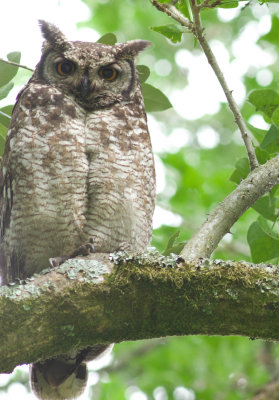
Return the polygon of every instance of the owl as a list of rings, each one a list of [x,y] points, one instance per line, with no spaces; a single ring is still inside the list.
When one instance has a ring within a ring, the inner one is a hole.
[[[2,285],[17,279],[25,279],[49,266],[49,259],[70,256],[85,243],[93,242],[95,252],[109,253],[123,248],[135,252],[144,252],[151,239],[155,192],[154,163],[143,100],[136,65],[136,56],[151,43],[141,39],[113,45],[68,40],[57,27],[44,21],[40,21],[44,41],[41,58],[30,80],[18,96],[13,112],[2,162],[0,180],[1,204],[0,264]],[[40,399],[70,399],[79,395],[85,386],[87,375],[85,362],[98,356],[107,346],[99,345],[89,348],[71,352],[49,360],[36,363],[31,368],[31,386]]]

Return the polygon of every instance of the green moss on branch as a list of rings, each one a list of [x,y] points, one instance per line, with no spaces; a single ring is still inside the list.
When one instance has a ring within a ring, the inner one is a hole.
[[[277,340],[279,336],[279,280],[278,269],[273,266],[224,261],[196,260],[184,263],[181,259],[166,257],[154,253],[138,257],[115,255],[111,261],[108,255],[96,254],[90,259],[80,259],[70,260],[57,269],[49,271],[23,284],[0,288],[0,368],[1,372],[10,372],[17,364],[28,363],[63,353],[74,347],[80,348],[97,343],[106,343],[174,335],[202,334],[211,335],[243,335],[257,338]]]

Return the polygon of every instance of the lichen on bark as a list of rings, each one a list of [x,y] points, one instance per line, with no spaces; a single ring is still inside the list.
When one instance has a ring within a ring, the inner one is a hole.
[[[67,351],[72,348],[81,348],[98,343],[108,343],[176,335],[204,334],[209,335],[241,335],[265,339],[279,340],[279,276],[277,267],[269,265],[255,265],[244,262],[238,262],[202,259],[184,262],[175,256],[166,258],[154,252],[139,256],[120,254],[111,256],[107,254],[95,254],[83,260],[71,260],[56,269],[48,271],[28,282],[0,289],[0,333],[1,337],[0,350],[0,372],[10,372],[17,364],[28,363],[49,358]]]

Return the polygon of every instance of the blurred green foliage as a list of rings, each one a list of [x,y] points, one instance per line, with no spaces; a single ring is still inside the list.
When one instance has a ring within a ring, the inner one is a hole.
[[[137,386],[147,395],[148,399],[154,399],[154,392],[156,388],[163,387],[167,395],[166,399],[175,399],[174,394],[175,388],[181,386],[193,390],[196,395],[195,399],[210,400],[235,400],[246,399],[268,379],[268,373],[265,367],[259,363],[266,350],[261,342],[235,337],[228,337],[224,338],[218,337],[188,336],[190,337],[173,337],[164,342],[158,342],[151,351],[145,352],[145,346],[151,345],[147,342],[125,343],[115,346],[115,365],[110,374],[109,382],[102,385],[102,394],[98,399],[105,400],[112,398],[116,400],[124,399],[124,389],[130,386]],[[123,389],[119,396],[109,397],[114,385]],[[120,369],[117,368],[117,360],[121,360],[126,355],[126,364],[122,364]],[[142,356],[133,356],[135,349],[142,348]],[[127,354],[132,355],[130,359]]]
[[[244,147],[237,134],[233,116],[224,101],[215,114],[206,114],[197,119],[185,119],[171,107],[166,96],[187,86],[189,75],[187,63],[182,67],[175,59],[180,49],[186,49],[192,54],[198,54],[199,48],[193,37],[168,17],[158,12],[148,0],[82,0],[91,10],[91,20],[79,23],[78,27],[89,27],[99,32],[103,43],[130,40],[139,38],[151,41],[152,45],[140,58],[139,73],[144,86],[146,104],[161,130],[162,135],[168,139],[176,129],[182,129],[191,134],[187,146],[163,146],[157,150],[156,155],[160,160],[164,174],[164,185],[158,196],[157,203],[162,209],[180,216],[181,224],[162,223],[154,232],[152,244],[165,253],[173,251],[178,253],[182,243],[189,238],[215,206],[224,199],[249,172],[249,166]],[[250,398],[253,392],[279,372],[279,349],[274,345],[237,337],[172,337],[162,343],[156,341],[152,349],[148,349],[150,342],[123,343],[115,346],[113,364],[99,372],[99,379],[92,389],[92,400],[115,400],[132,399],[131,390],[144,392],[147,399],[162,400],[170,399],[181,400],[237,400]],[[273,62],[264,68],[273,75],[269,85],[261,84],[257,76],[260,69],[257,65],[243,73],[246,100],[242,105],[242,113],[252,133],[258,159],[261,164],[278,153],[279,134],[278,45],[279,29],[278,6],[272,3],[268,7],[251,2],[241,3],[237,4],[241,11],[228,21],[221,17],[217,9],[205,9],[201,12],[208,40],[222,42],[228,53],[230,62],[239,61],[235,44],[247,27],[252,27],[257,33],[256,25],[262,17],[261,13],[272,16],[270,30],[258,38],[258,44],[266,54],[272,54]],[[232,228],[227,240],[223,240],[213,255],[217,258],[255,261],[278,261],[279,236],[277,227],[278,203],[277,188],[274,188],[241,217]],[[12,80],[17,72],[16,68],[0,62],[0,97],[5,97],[13,85]],[[201,127],[210,127],[216,132],[218,140],[215,146],[207,148],[200,143],[197,133]],[[2,152],[12,106],[0,106],[0,151]],[[268,129],[259,129],[253,122],[253,116],[263,116],[268,125]],[[147,102],[154,99],[154,86],[165,94],[156,106]],[[169,72],[165,75],[160,73],[156,63],[163,60],[170,64]],[[187,398],[175,395],[175,389],[180,386],[192,391]],[[186,1],[179,0],[177,6],[188,18],[190,14]],[[8,59],[19,63],[18,53],[10,53]],[[208,87],[202,87],[196,96],[201,99]],[[235,7],[237,2],[227,2],[227,7]],[[158,133],[155,129],[152,133],[155,143]],[[167,111],[154,112],[163,109]]]

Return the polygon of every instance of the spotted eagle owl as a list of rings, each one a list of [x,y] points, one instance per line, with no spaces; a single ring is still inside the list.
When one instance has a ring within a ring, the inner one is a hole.
[[[67,40],[57,27],[44,21],[39,22],[45,40],[41,59],[28,83],[19,94],[13,112],[4,152],[0,179],[1,201],[0,208],[1,216],[0,261],[2,285],[19,278],[23,279],[48,267],[50,259],[62,256],[71,256],[83,243],[93,240],[95,252],[110,252],[125,248],[138,252],[144,251],[151,240],[155,190],[154,163],[139,80],[135,64],[136,56],[151,43],[139,40],[111,45]],[[82,391],[86,381],[87,373],[85,362],[95,357],[105,349],[105,344],[62,355],[53,359],[36,363],[31,368],[31,384],[37,396],[43,399],[69,399],[78,396]]]

